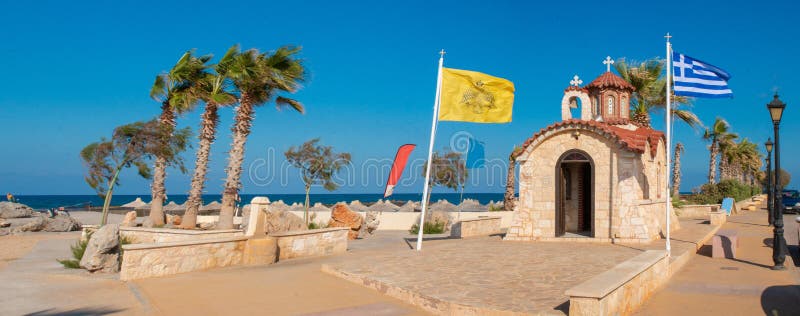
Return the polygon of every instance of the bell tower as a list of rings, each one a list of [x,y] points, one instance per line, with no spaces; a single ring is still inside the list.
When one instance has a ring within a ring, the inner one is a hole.
[[[609,55],[602,63],[607,67],[606,71],[583,88],[588,92],[592,108],[593,119],[598,120],[625,119],[629,119],[630,103],[630,96],[636,89],[622,78],[615,74],[611,70],[611,66],[614,62]]]

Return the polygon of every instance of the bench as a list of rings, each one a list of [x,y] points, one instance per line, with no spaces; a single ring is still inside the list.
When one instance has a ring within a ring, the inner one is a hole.
[[[733,230],[720,230],[712,237],[712,258],[729,258],[731,259],[736,258],[736,250],[739,246],[737,231]]]

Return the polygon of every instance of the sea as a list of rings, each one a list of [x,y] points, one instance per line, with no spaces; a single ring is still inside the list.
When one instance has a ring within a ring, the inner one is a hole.
[[[25,204],[35,209],[44,209],[61,207],[72,208],[84,208],[88,206],[102,206],[104,201],[99,195],[20,195],[15,197],[19,203]],[[356,200],[366,203],[375,202],[384,198],[382,193],[375,194],[310,194],[310,200],[311,204],[319,202],[323,204],[330,205],[340,202],[350,202]],[[458,204],[464,199],[471,199],[476,200],[485,205],[491,201],[497,202],[503,200],[503,193],[466,193],[462,195],[457,193],[432,193],[431,202],[446,200],[451,203]],[[272,201],[282,200],[287,204],[304,202],[305,194],[241,194],[241,205],[248,204],[255,196],[266,196]],[[112,195],[111,206],[119,206],[133,201],[137,198],[141,198],[145,203],[151,200],[150,195]],[[420,201],[422,194],[394,194],[387,199],[399,205],[408,201]],[[188,195],[168,195],[166,203],[173,202],[183,204],[187,199]],[[203,195],[204,205],[213,201],[221,201],[221,195]]]

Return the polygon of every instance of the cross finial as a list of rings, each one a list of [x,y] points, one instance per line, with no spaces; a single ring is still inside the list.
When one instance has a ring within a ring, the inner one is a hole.
[[[664,37],[666,38],[667,42],[670,42],[670,40],[672,37],[668,31]]]
[[[610,72],[611,65],[615,63],[614,62],[611,58],[610,56],[607,56],[605,60],[603,62],[607,67],[607,72]]]
[[[577,76],[576,74],[570,82],[570,85],[573,86],[577,87],[581,85],[584,82],[579,78],[578,74]]]
[[[443,57],[446,53],[444,49],[443,48],[440,52],[440,55],[443,59]]]

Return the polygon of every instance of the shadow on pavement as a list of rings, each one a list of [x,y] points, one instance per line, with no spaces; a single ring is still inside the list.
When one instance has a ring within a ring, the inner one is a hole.
[[[796,285],[786,285],[784,286],[770,286],[763,291],[761,295],[761,304],[763,312],[767,315],[796,315],[800,309],[800,286]]]
[[[81,308],[69,310],[65,310],[49,309],[27,314],[27,316],[56,316],[54,315],[63,316],[72,316],[85,315],[89,316],[102,315],[107,315],[121,312],[124,309],[117,309],[101,307],[96,308]]]

